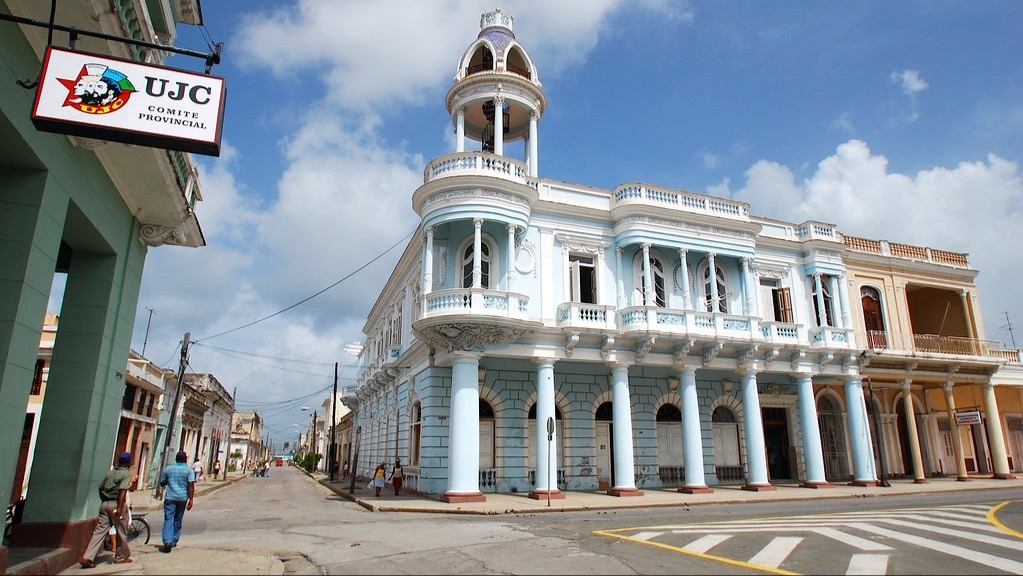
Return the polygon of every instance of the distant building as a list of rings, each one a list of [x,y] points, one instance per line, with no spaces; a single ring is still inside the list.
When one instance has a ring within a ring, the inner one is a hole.
[[[235,412],[232,417],[231,425],[229,470],[251,470],[253,466],[268,457],[268,451],[263,441],[264,433],[264,421],[256,411],[250,412]]]
[[[729,483],[751,491],[771,490],[779,481],[820,488],[835,483],[875,486],[887,474],[919,479],[940,474],[983,474],[1003,479],[1023,469],[1023,370],[1019,353],[986,339],[974,276],[965,254],[845,235],[832,224],[815,221],[792,223],[757,217],[747,203],[633,181],[607,190],[540,177],[540,121],[548,106],[536,64],[512,32],[512,17],[499,10],[482,14],[480,32],[460,58],[445,102],[454,130],[454,151],[430,162],[410,202],[422,221],[366,318],[358,384],[344,388],[344,401],[356,414],[360,475],[367,476],[376,463],[402,458],[409,490],[439,495],[447,502],[477,501],[496,491],[562,498],[571,490],[602,490],[613,496],[642,496],[644,488],[673,488],[698,495]]]

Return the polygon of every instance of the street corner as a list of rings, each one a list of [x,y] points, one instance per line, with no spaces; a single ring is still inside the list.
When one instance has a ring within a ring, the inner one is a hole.
[[[150,544],[133,548],[134,566],[138,567],[136,571],[101,572],[105,574],[151,574],[174,575],[220,575],[224,574],[279,575],[284,573],[284,565],[278,558],[272,555],[245,550],[220,550],[193,547],[183,543],[168,553],[162,552],[160,544]],[[91,573],[86,570],[78,570],[77,573]],[[123,566],[110,564],[119,568]]]

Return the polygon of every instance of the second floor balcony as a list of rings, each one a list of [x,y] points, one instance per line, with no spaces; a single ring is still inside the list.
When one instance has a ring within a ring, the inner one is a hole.
[[[438,318],[448,316],[470,315],[476,318],[505,318],[521,320],[528,319],[527,314],[528,296],[518,293],[479,288],[456,288],[433,291],[425,296],[424,308],[422,318]]]
[[[1021,362],[1020,350],[1007,349],[998,341],[955,336],[946,336],[934,334],[910,334],[888,331],[870,330],[860,335],[859,347],[872,350],[876,353],[887,352],[908,352],[941,355],[970,356],[999,359],[1014,363]]]

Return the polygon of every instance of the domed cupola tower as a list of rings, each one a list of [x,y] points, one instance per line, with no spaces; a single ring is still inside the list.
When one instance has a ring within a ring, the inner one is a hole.
[[[513,30],[513,17],[499,9],[482,14],[480,24],[481,30],[476,40],[466,49],[459,62],[453,85],[446,98],[446,106],[456,130],[456,152],[481,151],[505,156],[505,144],[517,141],[523,141],[524,160],[529,176],[537,176],[538,123],[547,105],[537,70],[525,49],[516,39]]]

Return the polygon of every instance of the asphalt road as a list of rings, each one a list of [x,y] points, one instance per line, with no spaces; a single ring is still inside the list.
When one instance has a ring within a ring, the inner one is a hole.
[[[960,574],[1023,573],[1023,488],[922,495],[671,508],[483,516],[409,513],[374,513],[331,492],[294,467],[272,468],[270,478],[248,478],[199,498],[195,508],[186,514],[180,547],[199,548],[218,562],[186,573],[232,573],[232,560],[256,554],[280,557],[285,574],[709,574],[817,573]],[[149,514],[157,544],[163,514]]]

